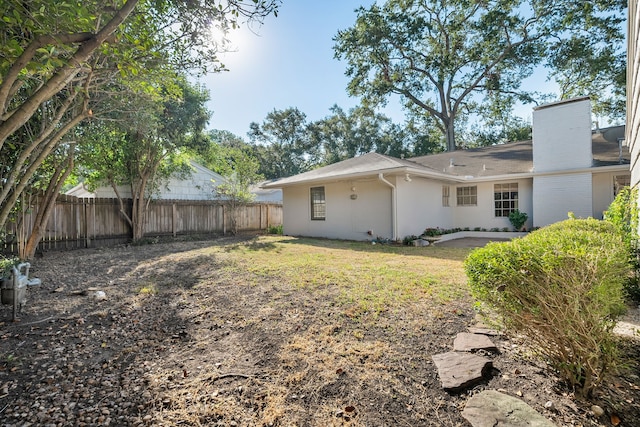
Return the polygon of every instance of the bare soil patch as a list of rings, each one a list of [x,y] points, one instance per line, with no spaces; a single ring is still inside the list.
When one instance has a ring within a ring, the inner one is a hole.
[[[355,297],[354,288],[370,286],[378,292],[385,292],[385,283],[376,283],[376,273],[362,284],[362,271],[336,272],[325,275],[304,270],[306,248],[313,244],[326,252],[352,250],[363,260],[390,250],[381,244],[374,247],[329,241],[303,242],[253,236],[50,253],[32,263],[33,275],[42,279],[42,286],[29,289],[28,302],[18,322],[11,322],[11,306],[0,306],[0,426],[188,425],[201,426],[467,426],[460,413],[469,397],[484,389],[496,389],[521,398],[559,426],[640,426],[640,343],[633,338],[621,339],[621,349],[629,358],[628,367],[610,379],[592,401],[578,400],[530,350],[523,341],[505,335],[493,338],[501,353],[492,356],[494,367],[491,378],[467,392],[451,395],[442,390],[431,355],[451,350],[456,335],[478,322],[463,279],[438,272],[436,262],[447,262],[447,269],[459,268],[469,248],[402,248],[385,266],[419,274],[418,265],[436,280],[454,280],[459,292],[435,291],[423,283],[414,283],[411,298],[397,299],[387,293],[366,304]],[[273,258],[273,268],[259,269],[245,262],[247,253]],[[284,253],[293,247],[301,261],[293,265]],[[595,402],[606,412],[597,418],[590,408]],[[105,291],[106,299],[94,298],[95,290]]]

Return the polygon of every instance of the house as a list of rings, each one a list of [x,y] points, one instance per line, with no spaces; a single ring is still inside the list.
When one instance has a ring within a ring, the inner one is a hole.
[[[281,188],[283,192],[283,222],[285,234],[357,240],[369,240],[372,236],[397,240],[409,235],[419,235],[426,227],[503,229],[510,226],[508,214],[516,209],[528,214],[527,228],[542,226],[565,219],[570,211],[578,217],[600,217],[615,197],[617,189],[630,183],[629,158],[622,146],[624,126],[592,130],[590,98],[583,97],[540,106],[533,110],[533,140],[425,156],[408,159],[402,159],[371,153],[267,184],[263,188]]]
[[[283,197],[282,194],[282,190],[279,188],[263,188],[263,186],[269,184],[274,180],[264,181],[254,185],[249,188],[250,192],[255,195],[255,202],[263,203],[282,204]]]
[[[165,184],[160,187],[160,191],[155,197],[159,199],[184,200],[212,200],[215,198],[213,190],[215,185],[226,181],[224,177],[218,173],[214,172],[194,161],[190,161],[192,171],[188,177],[172,176]],[[96,188],[93,192],[89,191],[82,182],[64,194],[82,198],[115,198],[116,194],[110,185],[106,185]],[[257,187],[251,191],[256,195],[255,202],[281,203],[282,200],[281,191],[277,189],[264,190]],[[123,185],[118,188],[120,195],[124,198],[131,198],[131,189],[127,186]]]

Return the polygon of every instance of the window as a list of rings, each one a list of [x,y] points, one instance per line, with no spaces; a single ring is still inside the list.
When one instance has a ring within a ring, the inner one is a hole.
[[[324,187],[313,187],[310,189],[311,211],[311,220],[325,220],[326,215],[326,211],[325,192]]]
[[[618,196],[616,195],[625,187],[630,186],[631,181],[630,180],[630,175],[616,175],[618,176],[614,176],[614,196]]]
[[[510,213],[518,209],[518,183],[509,183],[507,184],[494,184],[494,197],[495,217],[508,217]]]
[[[457,206],[477,206],[477,186],[470,186],[468,187],[457,187]]]
[[[442,186],[442,205],[443,207],[447,207],[451,206],[449,205],[450,187],[448,186]]]

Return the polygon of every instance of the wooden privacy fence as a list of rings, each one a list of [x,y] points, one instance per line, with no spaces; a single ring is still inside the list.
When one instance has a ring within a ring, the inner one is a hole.
[[[72,196],[60,195],[48,222],[45,235],[38,246],[38,250],[72,249],[107,246],[127,242],[131,239],[130,227],[120,212],[120,205],[118,199],[92,198],[77,198]],[[216,201],[158,200],[150,202],[145,229],[145,237],[207,234],[224,234],[231,229],[230,213],[224,205]],[[282,224],[282,204],[255,203],[239,207],[236,215],[238,231],[258,231]],[[6,231],[5,253],[18,253],[18,248],[31,233],[35,216],[39,208],[37,202],[10,224]],[[131,210],[131,200],[126,200],[125,209]]]

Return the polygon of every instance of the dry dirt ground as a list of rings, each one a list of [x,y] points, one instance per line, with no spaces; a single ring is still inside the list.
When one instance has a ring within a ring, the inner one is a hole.
[[[640,426],[639,342],[630,337],[620,342],[621,350],[628,356],[629,366],[608,381],[591,402],[578,399],[542,363],[531,357],[525,343],[506,335],[495,339],[501,353],[492,356],[495,365],[490,378],[466,392],[452,395],[443,391],[430,356],[450,350],[455,335],[478,321],[467,297],[440,307],[413,305],[405,310],[384,312],[372,320],[351,317],[347,308],[334,300],[329,284],[320,297],[313,292],[291,286],[277,277],[230,274],[215,256],[204,255],[203,248],[253,244],[253,236],[208,240],[49,253],[33,262],[33,275],[42,278],[42,286],[29,289],[29,300],[18,322],[11,322],[11,306],[0,306],[0,426],[188,425],[229,426],[468,426],[460,413],[471,394],[494,388],[522,399],[559,426]],[[596,402],[606,413],[597,418],[590,408]],[[106,299],[96,298],[95,290],[105,291]]]

